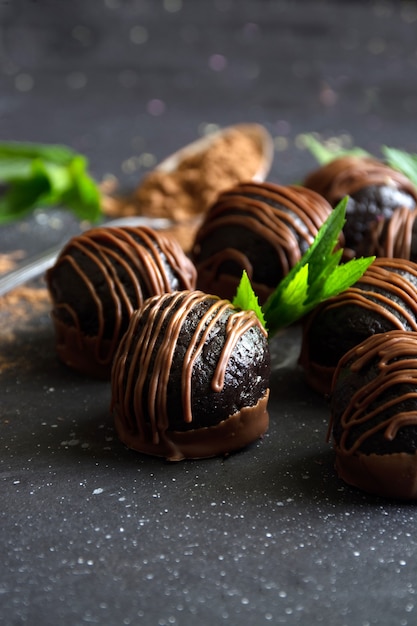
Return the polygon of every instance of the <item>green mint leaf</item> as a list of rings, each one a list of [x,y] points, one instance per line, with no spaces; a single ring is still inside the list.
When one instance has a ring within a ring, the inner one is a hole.
[[[66,165],[78,154],[70,148],[66,146],[55,144],[25,143],[26,142],[6,142],[0,144],[0,164],[3,162],[13,162],[19,160],[29,162],[38,158],[54,163],[62,165]]]
[[[24,179],[17,185],[13,185],[9,186],[0,198],[0,224],[9,222],[9,221],[23,217],[37,206],[40,206],[42,198],[47,198],[50,188],[47,178],[41,173],[34,173],[29,180]]]
[[[351,155],[356,156],[370,156],[368,153],[360,148],[355,148],[347,149],[341,148],[338,142],[326,142],[328,143],[320,142],[313,134],[305,134],[302,139],[305,146],[315,158],[320,165],[325,165],[338,157]]]
[[[340,261],[343,251],[336,248],[339,236],[345,222],[345,215],[348,198],[344,198],[331,213],[317,234],[313,243],[300,260],[282,280],[263,306],[263,310],[270,337],[282,328],[298,320],[324,300],[337,294],[354,284],[372,263],[375,257],[371,257],[352,260],[340,266]]]
[[[61,200],[63,205],[69,208],[81,219],[95,221],[99,219],[101,215],[101,210],[100,193],[96,184],[85,172],[79,170],[74,160],[72,171],[72,187],[63,195]]]
[[[85,157],[76,153],[67,146],[10,142],[11,143],[0,143],[0,183],[5,189],[0,199],[0,224],[23,217],[35,208],[57,206],[73,211],[79,218],[94,221],[101,216],[100,192],[96,183],[87,173],[88,163]]]
[[[393,168],[401,172],[406,176],[407,176],[412,183],[417,186],[417,154],[410,154],[401,150],[384,146],[380,148],[385,157],[388,164]]]
[[[279,307],[278,320],[277,317],[277,309],[266,306],[264,313],[270,336],[274,334],[281,328],[288,326],[295,320],[303,316],[305,308],[304,304],[308,296],[308,280],[309,266],[307,264],[300,267],[298,272],[294,274],[293,279],[289,281],[282,281],[279,290],[279,298],[275,300],[275,306]]]
[[[323,300],[336,295],[347,289],[358,281],[373,261],[374,257],[353,259],[346,263],[338,266],[327,276],[320,294],[320,298]]]
[[[344,224],[346,207],[348,199],[344,198],[335,208],[319,230],[312,244],[300,260],[282,280],[277,287],[274,292],[270,295],[263,307],[267,322],[273,311],[278,310],[282,305],[283,298],[288,284],[292,282],[300,271],[305,265],[309,265],[309,270],[306,279],[307,285],[314,285],[313,290],[320,281],[323,282],[323,275],[326,276],[327,268],[330,264],[334,268],[334,262],[333,255],[337,255],[336,259],[339,263],[341,251],[335,251],[335,247]]]
[[[319,272],[317,272],[315,277],[313,277],[310,270],[308,296],[305,303],[307,306],[310,302],[314,302],[320,299],[330,276],[337,271],[343,254],[343,250],[339,249],[332,254],[331,256],[324,260]]]
[[[232,303],[237,308],[244,310],[253,310],[264,328],[266,328],[265,320],[261,306],[259,304],[258,299],[253,289],[246,271],[243,271],[242,277],[238,286],[237,291]]]
[[[309,263],[310,267],[308,280],[310,285],[317,283],[321,278],[324,272],[326,275],[331,267],[339,263],[343,251],[336,249],[339,237],[345,223],[346,208],[348,203],[348,197],[344,197],[331,212],[324,224],[319,230],[312,244],[299,262],[300,266]]]

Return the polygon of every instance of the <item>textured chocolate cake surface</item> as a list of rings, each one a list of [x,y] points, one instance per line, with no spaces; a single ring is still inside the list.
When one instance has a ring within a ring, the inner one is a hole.
[[[197,233],[191,256],[198,271],[197,288],[232,300],[242,274],[245,269],[260,300],[264,302],[280,281],[298,261],[310,246],[319,229],[331,212],[331,207],[325,199],[310,190],[296,186],[281,186],[270,183],[243,183],[221,194],[215,204],[210,209]]]
[[[119,438],[131,448],[175,460],[188,457],[202,457],[224,454],[247,445],[262,435],[268,426],[266,406],[269,392],[270,358],[267,334],[253,312],[236,310],[228,301],[196,291],[184,291],[151,298],[132,316],[128,329],[116,354],[112,371],[112,409]]]
[[[417,265],[410,261],[399,259],[387,259],[381,258],[375,260],[357,283],[337,296],[329,299],[319,306],[304,320],[301,350],[299,360],[306,373],[307,379],[313,387],[322,393],[328,393],[335,367],[344,353],[371,335],[396,330],[417,331]]]
[[[307,176],[304,182],[305,186],[321,194],[334,206],[345,196],[349,196],[346,212],[346,222],[343,232],[345,240],[344,249],[346,258],[373,254],[370,244],[370,231],[376,226],[380,220],[388,220],[398,208],[404,207],[410,211],[417,206],[417,190],[410,180],[403,174],[384,163],[373,158],[360,156],[342,156],[319,168]]]
[[[64,247],[55,264],[47,273],[47,282],[53,303],[52,318],[55,326],[57,352],[62,361],[73,368],[94,376],[109,377],[114,352],[127,326],[132,313],[150,296],[175,290],[190,289],[195,286],[196,274],[195,268],[175,240],[146,227],[101,227],[92,229],[74,238]]]
[[[341,477],[352,484],[379,494],[405,498],[417,498],[417,342],[415,333],[404,331],[391,331],[369,337],[342,357],[335,372],[331,394],[331,428],[337,457],[336,466]]]

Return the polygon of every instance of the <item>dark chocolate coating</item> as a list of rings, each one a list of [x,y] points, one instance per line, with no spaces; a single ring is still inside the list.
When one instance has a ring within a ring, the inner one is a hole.
[[[252,311],[237,311],[228,301],[196,291],[184,291],[149,299],[133,316],[115,358],[112,373],[112,406],[117,418],[119,434],[124,441],[126,433],[135,440],[137,449],[174,457],[183,454],[170,450],[170,432],[182,433],[212,428],[248,407],[255,407],[268,391],[270,371],[270,357],[267,335]],[[150,442],[147,436],[147,428],[153,432]],[[244,436],[239,445],[246,444]],[[206,455],[212,455],[209,448]]]
[[[410,211],[416,207],[415,199],[407,193],[395,187],[383,185],[380,186],[368,186],[363,188],[350,196],[346,209],[346,223],[343,229],[346,250],[351,250],[350,256],[366,256],[374,254],[367,244],[371,228],[381,220],[390,219],[398,208],[405,208]]]
[[[310,384],[322,392],[327,394],[334,369],[342,355],[371,335],[397,329],[417,331],[417,265],[407,260],[377,258],[357,283],[337,296],[331,298],[320,305],[304,320],[302,342],[299,362],[305,370]]]
[[[102,227],[92,229],[71,239],[61,252],[55,264],[47,273],[46,277],[53,304],[52,316],[56,329],[58,353],[61,359],[69,365],[87,374],[109,376],[113,356],[120,339],[126,330],[132,313],[150,296],[175,290],[188,289],[195,287],[196,270],[177,242],[160,233],[145,227],[136,228],[132,227],[116,228]]]
[[[332,432],[336,444],[346,452],[357,451],[366,454],[388,454],[402,452],[413,454],[417,451],[417,341],[415,335],[407,331],[392,331],[370,337],[343,356],[335,373],[331,393]],[[401,416],[406,414],[410,420],[402,422]]]
[[[191,256],[198,270],[197,288],[232,300],[242,274],[245,269],[262,304],[281,280],[298,261],[312,243],[319,229],[331,212],[331,206],[316,193],[298,186],[281,186],[270,183],[243,183],[220,195],[217,201],[210,209],[197,233]]]
[[[369,255],[375,255],[379,257],[391,257],[408,259],[416,263],[417,259],[417,209],[411,210],[403,206],[402,208],[396,209],[390,217],[379,220],[373,226],[368,235],[368,240],[363,244]]]
[[[336,454],[336,468],[340,477],[347,482],[362,489],[385,496],[409,499],[417,499],[417,344],[415,333],[397,330],[369,337],[342,357],[335,372],[331,393],[331,414],[330,429]]]
[[[390,219],[396,210],[402,207],[412,210],[417,206],[417,190],[407,177],[384,163],[373,158],[358,156],[346,156],[337,158],[308,175],[304,182],[305,186],[321,194],[334,206],[345,196],[350,196],[346,209],[346,223],[343,230],[344,240],[344,257],[349,258],[373,254],[369,246],[370,231],[382,220]]]

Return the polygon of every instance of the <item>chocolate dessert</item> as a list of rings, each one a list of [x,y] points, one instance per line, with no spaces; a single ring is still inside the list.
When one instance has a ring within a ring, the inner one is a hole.
[[[71,239],[61,252],[55,264],[47,273],[46,277],[53,304],[52,317],[55,329],[57,354],[62,362],[81,373],[102,378],[109,378],[113,357],[122,336],[126,330],[132,313],[150,296],[195,287],[196,272],[194,267],[177,242],[147,227],[102,227],[92,229]]]
[[[128,447],[144,453],[176,460],[224,455],[244,447],[258,439],[267,429],[269,421],[267,410],[269,391],[270,357],[267,333],[253,312],[238,310],[228,301],[197,291],[185,291],[152,297],[140,309],[133,314],[127,331],[116,354],[111,376],[112,392],[112,411],[118,436]]]
[[[330,391],[332,376],[339,360],[343,354],[369,336],[397,329],[409,331],[417,331],[417,265],[410,261],[398,259],[381,259],[375,260],[360,279],[354,285],[338,295],[327,300],[314,309],[303,322],[303,331],[299,363],[304,368],[307,380],[312,387],[321,393],[326,394]]]
[[[331,212],[331,206],[321,196],[307,189],[296,186],[281,186],[270,183],[242,183],[221,194],[209,210],[197,233],[192,253],[192,257],[197,269],[197,287],[205,292],[214,293],[223,298],[233,299],[243,270],[247,272],[260,303],[264,302],[280,281],[300,259],[312,243],[318,231]]]
[[[346,482],[370,493],[401,499],[417,499],[417,341],[414,333],[403,331],[391,331],[369,337],[342,357],[335,372],[331,396],[331,428],[336,456],[336,469],[340,478]]]
[[[343,232],[345,241],[344,246],[344,258],[373,255],[373,251],[369,248],[370,236],[370,231],[382,219],[389,219],[398,208],[404,207],[412,211],[417,205],[417,189],[405,175],[376,159],[362,156],[342,156],[319,168],[307,176],[304,185],[322,195],[334,207],[344,196],[349,196],[349,200],[346,210],[346,222]]]
[[[391,217],[379,220],[371,229],[369,235],[369,240],[366,244],[370,254],[382,257],[391,257],[408,259],[416,263],[417,259],[417,209],[411,210],[404,207],[395,210]]]

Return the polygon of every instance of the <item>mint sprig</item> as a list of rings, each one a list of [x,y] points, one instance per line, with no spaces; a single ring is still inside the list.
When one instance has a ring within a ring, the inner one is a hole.
[[[325,165],[337,158],[344,156],[363,156],[370,157],[371,155],[363,149],[356,147],[346,149],[334,144],[329,144],[319,141],[313,134],[305,134],[303,137],[303,142],[305,146],[315,158],[320,165]]]
[[[395,148],[391,148],[386,146],[382,146],[381,150],[385,157],[388,164],[393,168],[403,173],[417,187],[417,154],[411,154]]]
[[[303,137],[303,142],[305,146],[311,153],[320,165],[325,165],[338,158],[344,156],[362,156],[377,159],[379,158],[359,147],[353,147],[349,149],[338,148],[334,143],[322,142],[317,139],[313,134],[305,134]],[[417,187],[417,154],[413,154],[399,149],[382,145],[380,149],[387,165],[401,172]]]
[[[344,198],[335,208],[319,230],[311,246],[296,265],[292,269],[281,281],[262,307],[262,316],[270,337],[277,333],[281,329],[300,319],[320,303],[327,299],[340,293],[355,283],[372,263],[376,257],[359,258],[351,260],[344,264],[339,263],[344,250],[336,248],[339,236],[345,222],[346,206],[349,198]],[[253,300],[254,295],[247,276],[242,276],[241,282],[246,283],[243,289],[238,288],[239,299],[235,298],[232,302],[243,309],[252,308],[250,304]]]
[[[242,277],[238,286],[236,294],[233,300],[233,305],[243,310],[253,310],[264,328],[266,328],[266,324],[262,309],[259,303],[258,298],[254,292],[246,271],[243,271]]]
[[[0,184],[4,189],[0,196],[0,225],[24,217],[36,208],[58,206],[71,210],[81,219],[96,221],[101,215],[101,200],[98,186],[88,173],[88,162],[86,158],[65,146],[31,143],[8,142],[0,144]]]

